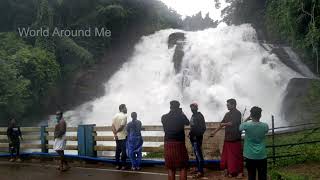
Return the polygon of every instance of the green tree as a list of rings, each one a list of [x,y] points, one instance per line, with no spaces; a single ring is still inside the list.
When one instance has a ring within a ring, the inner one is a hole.
[[[0,58],[0,114],[0,118],[7,119],[11,117],[18,117],[22,114],[24,113],[30,102],[29,100],[30,94],[28,90],[28,86],[30,85],[30,81],[19,75],[18,71],[13,64],[11,64],[7,62]]]
[[[49,7],[48,0],[38,0],[37,15],[36,21],[35,21],[34,25],[35,29],[47,29],[52,30],[53,28],[53,16],[52,9]],[[54,37],[53,37],[49,35],[48,37],[40,36],[38,36],[36,37],[35,46],[48,51],[52,53],[56,52],[55,51]]]

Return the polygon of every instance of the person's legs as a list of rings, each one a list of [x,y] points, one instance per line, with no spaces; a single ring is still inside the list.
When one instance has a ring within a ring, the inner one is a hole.
[[[224,142],[223,148],[221,156],[220,167],[220,169],[224,171],[224,175],[227,176],[228,174],[227,167],[228,169],[228,163],[227,159],[228,161],[227,154],[227,150],[228,152],[227,146],[227,142]]]
[[[238,160],[239,164],[239,172],[238,177],[243,177],[244,175],[244,162],[243,151],[243,147],[241,141],[240,141],[238,145],[239,147],[238,155],[239,161]]]
[[[199,147],[199,145],[197,141],[194,141],[193,143],[193,147],[196,158],[197,168],[197,170],[199,173],[203,173],[203,165],[202,167],[203,163],[202,165],[203,161],[203,158],[201,150]]]
[[[120,165],[120,161],[121,147],[120,140],[116,140],[116,148],[115,157],[117,169],[121,168]]]
[[[256,180],[256,164],[254,160],[248,159],[246,157],[246,166],[248,173],[248,180]]]
[[[243,163],[242,146],[241,141],[237,141],[235,142],[228,142],[227,148],[227,161],[228,167],[227,165],[228,172],[230,175],[239,177],[243,176]]]
[[[16,154],[17,162],[21,162],[20,155],[20,142],[17,142],[16,146],[15,144]]]
[[[133,171],[134,169],[135,171],[136,165],[135,154],[133,150],[129,149],[128,154],[129,159],[130,159],[131,163],[132,167],[131,165]]]
[[[137,152],[136,157],[136,166],[137,170],[140,170],[141,168],[142,155],[142,151],[138,151],[140,152]]]
[[[10,143],[9,146],[10,158],[10,162],[13,162],[15,160],[14,157],[14,147],[12,143]]]
[[[121,166],[124,167],[126,166],[126,161],[127,157],[126,150],[126,140],[121,140]]]
[[[64,170],[66,170],[70,169],[70,167],[67,160],[64,156],[64,152],[62,149],[63,158],[63,162],[65,166]]]
[[[258,161],[257,165],[258,175],[258,180],[267,180],[267,159],[264,159],[260,160],[256,160]]]
[[[180,171],[180,180],[187,180],[187,168],[182,168]]]
[[[203,137],[201,136],[199,137],[197,137],[197,148],[198,152],[199,166],[198,171],[203,174],[204,172],[203,168],[204,164],[204,159],[202,149],[202,143]]]
[[[63,170],[64,158],[64,152],[60,150],[55,151],[57,152],[60,157],[60,164],[58,169],[61,171]]]
[[[168,169],[168,180],[175,180],[175,176],[176,170],[174,169]]]

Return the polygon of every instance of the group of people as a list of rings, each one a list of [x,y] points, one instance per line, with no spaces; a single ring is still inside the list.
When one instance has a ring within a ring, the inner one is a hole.
[[[229,99],[227,102],[227,107],[229,111],[225,115],[219,126],[213,133],[214,136],[221,128],[225,128],[225,135],[223,148],[221,156],[220,168],[224,171],[225,176],[234,177],[243,177],[244,160],[245,161],[249,180],[256,180],[256,172],[258,172],[258,180],[267,180],[267,160],[265,140],[268,129],[268,125],[260,121],[262,109],[256,106],[251,108],[250,115],[242,123],[242,114],[236,107],[237,103],[235,99]],[[190,131],[188,135],[196,160],[197,169],[193,172],[195,178],[200,178],[204,176],[204,159],[202,151],[202,146],[203,136],[206,130],[206,126],[205,119],[202,113],[198,111],[198,104],[194,103],[190,104],[190,109],[192,113],[190,120],[186,117],[178,101],[174,100],[170,102],[170,111],[162,116],[161,119],[164,131],[164,153],[165,165],[168,170],[168,180],[174,180],[176,171],[180,169],[180,180],[187,180],[188,162],[189,158],[185,142],[185,126],[190,126]],[[132,111],[131,116],[132,120],[127,124],[127,108],[125,104],[119,105],[119,112],[113,117],[112,124],[112,130],[116,144],[116,151],[115,155],[116,169],[121,170],[126,169],[126,160],[128,155],[131,162],[131,170],[136,171],[141,170],[141,165],[143,141],[141,133],[143,129],[142,124],[137,118],[137,113]],[[63,113],[59,110],[56,114],[57,122],[54,133],[54,144],[53,149],[61,156],[59,171],[67,171],[70,167],[64,157],[64,151],[66,144],[66,123],[63,117]],[[20,161],[19,155],[20,139],[22,139],[21,130],[12,119],[8,128],[7,132],[11,157],[10,161],[14,161],[13,152],[17,151],[17,161]],[[245,132],[244,145],[242,145],[242,140],[241,135],[243,130]]]
[[[225,135],[223,148],[221,156],[220,168],[224,171],[224,175],[230,177],[237,177],[241,178],[245,175],[243,174],[244,160],[245,160],[248,173],[248,180],[256,180],[256,172],[258,172],[258,180],[267,180],[267,158],[265,140],[269,128],[267,124],[260,121],[262,109],[256,106],[251,108],[249,117],[247,117],[242,123],[242,116],[240,111],[236,107],[237,104],[235,99],[229,99],[227,102],[227,107],[229,111],[225,115],[218,128],[213,133],[214,136],[221,128],[225,128]],[[198,178],[203,176],[203,156],[201,148],[203,136],[203,134],[206,128],[202,125],[204,121],[203,115],[198,110],[198,106],[194,103],[190,105],[191,110],[193,114],[189,122],[188,118],[184,114],[178,101],[170,101],[170,112],[162,116],[162,122],[165,134],[164,155],[165,153],[165,165],[168,170],[168,180],[174,180],[176,171],[178,168],[180,171],[180,180],[187,180],[188,154],[186,149],[184,127],[190,125],[191,129],[189,136],[197,162],[197,174],[193,177]],[[244,150],[243,150],[241,134],[243,130],[245,132],[244,145]]]
[[[127,124],[127,109],[125,104],[121,104],[119,107],[119,112],[114,117],[112,121],[112,130],[116,144],[115,161],[116,159],[116,169],[120,170],[121,168],[122,170],[126,169],[126,160],[128,155],[131,162],[131,168],[133,171],[137,171],[141,170],[142,149],[143,141],[141,133],[142,127],[142,123],[137,118],[137,113],[132,111],[131,115],[132,121]]]
[[[225,115],[218,128],[212,133],[214,135],[223,128],[225,129],[224,143],[221,158],[220,167],[224,172],[224,176],[235,177],[243,177],[244,162],[245,160],[248,173],[248,180],[256,180],[256,172],[258,172],[258,180],[267,180],[267,160],[265,140],[268,129],[268,125],[260,121],[262,109],[256,106],[251,108],[249,117],[242,121],[242,113],[236,108],[237,104],[236,99],[229,99],[227,102],[227,107],[229,111]],[[190,126],[190,131],[188,135],[196,160],[197,167],[194,173],[193,177],[200,178],[204,176],[204,159],[202,151],[202,146],[203,136],[206,130],[206,125],[204,116],[198,110],[198,104],[194,103],[190,104],[190,109],[192,113],[190,121],[183,112],[178,101],[174,100],[170,102],[170,111],[162,116],[161,120],[165,134],[164,139],[164,151],[165,165],[168,170],[168,180],[174,180],[176,171],[180,169],[180,179],[183,180],[187,179],[188,162],[189,158],[185,142],[185,126]],[[119,111],[113,119],[112,125],[112,129],[116,143],[116,169],[125,169],[127,153],[132,163],[132,170],[140,170],[143,141],[141,135],[142,126],[140,121],[137,120],[137,115],[134,111],[131,115],[132,121],[127,124],[127,117],[126,119],[127,107],[123,103],[119,107]],[[242,131],[245,131],[244,145],[244,149],[242,143]]]

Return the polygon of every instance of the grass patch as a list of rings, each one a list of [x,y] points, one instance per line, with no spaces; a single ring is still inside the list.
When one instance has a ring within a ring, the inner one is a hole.
[[[320,161],[320,142],[316,143],[296,145],[292,146],[276,147],[275,150],[275,156],[297,155],[298,156],[285,157],[276,159],[276,167],[280,167],[307,162],[308,161]],[[300,143],[314,141],[320,141],[320,129],[316,129],[310,130],[306,130],[298,132],[278,135],[275,136],[275,145],[290,144]],[[267,139],[267,145],[272,145],[272,138],[270,135]],[[267,148],[268,157],[272,157],[272,148]],[[273,160],[269,159],[269,162]]]

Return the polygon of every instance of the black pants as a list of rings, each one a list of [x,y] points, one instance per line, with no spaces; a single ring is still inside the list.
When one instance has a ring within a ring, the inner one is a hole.
[[[258,180],[267,180],[267,159],[263,159],[259,160],[250,159],[246,158],[245,160],[246,162],[246,166],[248,173],[248,180],[256,180],[256,172],[258,172]]]
[[[11,158],[15,157],[14,156],[14,152],[16,152],[16,157],[19,157],[20,155],[20,142],[21,141],[17,140],[9,144],[9,150]]]
[[[116,160],[116,165],[119,166],[125,166],[126,162],[127,155],[126,152],[126,139],[122,140],[116,140],[116,152],[115,156]],[[120,160],[120,155],[121,157],[121,163]]]
[[[196,157],[197,166],[198,172],[202,173],[204,172],[203,168],[204,164],[204,160],[203,156],[202,147],[203,136],[193,136],[195,137],[190,137],[190,139],[193,149],[194,153]]]

